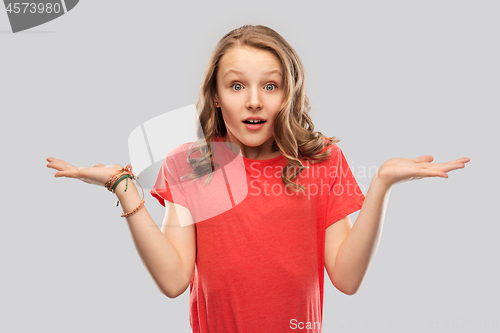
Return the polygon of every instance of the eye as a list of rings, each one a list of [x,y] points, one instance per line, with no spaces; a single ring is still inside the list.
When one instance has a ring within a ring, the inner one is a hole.
[[[277,85],[273,83],[270,83],[266,85],[265,89],[268,91],[272,91],[276,89],[277,87]],[[268,88],[271,87],[271,89]]]
[[[237,83],[233,83],[230,87],[237,91],[243,90],[241,89],[243,88],[241,84]]]

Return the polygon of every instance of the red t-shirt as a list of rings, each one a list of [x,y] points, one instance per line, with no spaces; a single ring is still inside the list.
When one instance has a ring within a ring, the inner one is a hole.
[[[195,268],[190,285],[190,323],[194,333],[203,332],[297,332],[321,332],[323,305],[325,228],[344,217],[360,209],[365,198],[356,181],[340,148],[335,144],[331,145],[331,157],[321,162],[315,163],[302,161],[308,167],[294,181],[306,187],[304,194],[286,189],[280,175],[287,161],[283,155],[267,160],[256,160],[245,158],[231,151],[220,137],[212,140],[214,161],[219,165],[215,170],[212,181],[205,186],[206,175],[194,181],[181,182],[180,177],[194,170],[187,161],[189,143],[180,146],[170,153],[163,162],[155,185],[150,193],[164,206],[164,199],[179,204],[191,210],[195,223],[197,241],[197,252]]]

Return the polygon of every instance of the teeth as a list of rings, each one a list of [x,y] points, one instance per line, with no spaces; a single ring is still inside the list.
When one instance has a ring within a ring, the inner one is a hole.
[[[253,123],[263,122],[261,120],[257,120],[249,119],[248,122]]]

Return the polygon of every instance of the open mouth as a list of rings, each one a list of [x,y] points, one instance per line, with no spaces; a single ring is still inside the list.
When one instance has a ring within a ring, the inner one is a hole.
[[[261,120],[256,121],[252,121],[246,120],[248,121],[243,121],[244,123],[252,125],[255,124],[261,124],[266,122]]]

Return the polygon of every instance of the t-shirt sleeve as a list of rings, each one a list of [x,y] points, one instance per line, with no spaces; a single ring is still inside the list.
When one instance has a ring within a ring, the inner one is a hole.
[[[327,199],[327,204],[325,228],[354,212],[355,212],[361,208],[365,198],[351,170],[341,149],[336,144],[332,144],[331,162],[330,166],[329,191]]]
[[[181,205],[189,209],[186,198],[186,194],[181,182],[179,170],[179,166],[176,162],[175,155],[168,155],[163,161],[160,168],[155,184],[149,193],[158,200],[162,206],[165,206],[165,200],[171,202]]]

